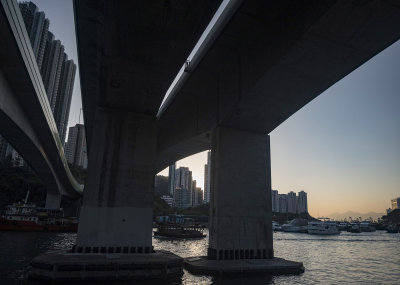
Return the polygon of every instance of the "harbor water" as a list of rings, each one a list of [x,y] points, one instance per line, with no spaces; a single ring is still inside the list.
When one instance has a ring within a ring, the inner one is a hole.
[[[139,284],[271,284],[400,284],[400,234],[389,234],[382,230],[370,233],[354,233],[342,232],[338,235],[330,236],[320,236],[297,233],[290,233],[278,232],[274,233],[274,246],[275,256],[295,261],[303,261],[305,268],[305,272],[297,276],[263,276],[248,278],[225,278],[193,275],[185,271],[184,275],[181,279],[164,282],[144,281]],[[34,233],[12,232],[0,232],[0,284],[40,284],[27,278],[31,260],[39,254],[55,250],[71,248],[75,241],[77,234],[69,233]],[[156,249],[168,250],[183,257],[206,255],[208,238],[193,240],[176,240],[153,238],[153,244]],[[124,284],[138,284],[136,281]]]

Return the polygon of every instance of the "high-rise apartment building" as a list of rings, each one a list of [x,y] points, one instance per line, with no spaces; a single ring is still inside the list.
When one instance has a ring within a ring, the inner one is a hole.
[[[65,153],[68,163],[72,164],[72,165],[81,167],[87,169],[87,152],[85,132],[84,125],[80,124],[76,124],[74,127],[70,127],[69,130],[68,141],[66,145]]]
[[[391,204],[392,208],[391,208],[392,210],[399,209],[400,209],[400,197],[396,198],[391,200]]]
[[[308,212],[307,197],[307,193],[303,191],[299,191],[301,192],[298,192],[297,201],[297,213],[306,213]]]
[[[207,156],[207,163],[204,168],[204,203],[210,203],[210,198],[211,180],[211,151],[208,151]]]
[[[188,208],[190,200],[191,193],[190,190],[178,187],[176,187],[175,192],[174,199],[174,203],[177,208],[182,209]]]
[[[169,174],[168,178],[169,190],[169,195],[173,197],[174,196],[175,188],[175,177],[176,165],[174,162],[174,164],[169,166]]]
[[[20,2],[19,6],[37,63],[47,95],[55,120],[59,134],[60,140],[64,144],[65,140],[71,102],[76,70],[76,66],[72,60],[68,60],[68,55],[64,52],[64,48],[60,41],[55,39],[54,35],[49,30],[49,21],[45,16],[44,12],[39,12],[37,6],[31,2]],[[24,160],[6,141],[3,147],[16,163],[12,163],[12,165],[19,166],[24,164]],[[82,162],[78,162],[78,165],[87,165],[87,160]],[[5,160],[4,151],[2,157],[0,153],[0,160]]]
[[[276,190],[271,190],[272,209],[272,212],[276,212],[275,213],[279,212],[279,200],[278,191]]]
[[[282,213],[287,213],[288,211],[288,202],[287,195],[285,194],[278,194],[279,204],[279,212]]]
[[[41,73],[44,86],[54,117],[62,143],[64,143],[67,129],[72,94],[75,78],[76,66],[72,60],[68,60],[68,56],[64,51],[64,47],[59,40],[56,40],[54,36],[49,30],[49,21],[45,16],[44,12],[39,12],[37,6],[31,2],[23,2],[19,4],[21,12],[31,43],[32,49],[35,55],[38,66]]]
[[[287,212],[290,213],[297,213],[297,202],[296,193],[292,191],[287,194]]]

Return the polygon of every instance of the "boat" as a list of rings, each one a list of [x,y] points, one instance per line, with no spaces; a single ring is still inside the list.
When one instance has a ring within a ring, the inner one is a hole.
[[[348,231],[352,232],[353,233],[359,233],[361,232],[360,225],[359,223],[351,223]]]
[[[203,231],[205,227],[200,225],[192,224],[182,224],[165,222],[163,223],[159,223],[157,227],[157,231],[154,232],[154,237],[180,238],[178,239],[197,238],[202,238],[207,236],[203,233]]]
[[[390,224],[389,224],[386,229],[387,233],[400,233],[400,225]]]
[[[376,230],[376,228],[372,226],[370,222],[365,221],[360,223],[360,228],[361,232],[375,232]]]
[[[282,230],[282,229],[279,223],[274,221],[272,223],[272,227],[273,231],[278,231]]]
[[[332,235],[339,234],[340,232],[335,222],[331,222],[328,220],[324,220],[322,221],[314,221],[309,223],[308,226],[308,232],[309,234],[326,235]]]
[[[78,218],[70,218],[64,217],[63,209],[49,209],[38,207],[34,204],[28,203],[26,198],[24,202],[11,204],[7,206],[0,217],[0,230],[7,231],[37,231],[60,232],[76,232],[78,227]],[[29,193],[28,191],[27,198]]]
[[[340,222],[338,226],[338,229],[342,231],[347,231],[348,227],[349,227],[349,223],[345,222]]]
[[[286,224],[282,225],[282,230],[285,232],[294,232],[307,233],[308,231],[308,221],[305,219],[295,219]]]

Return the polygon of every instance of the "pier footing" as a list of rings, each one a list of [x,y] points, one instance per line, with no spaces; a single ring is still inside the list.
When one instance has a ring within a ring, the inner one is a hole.
[[[71,282],[94,281],[113,281],[124,280],[147,279],[167,279],[183,276],[183,259],[175,254],[165,251],[159,251],[152,253],[138,254],[87,254],[71,253],[64,251],[58,251],[41,255],[35,258],[32,262],[32,268],[29,275],[30,278],[49,282]]]
[[[264,274],[271,275],[294,274],[301,274],[305,270],[302,262],[289,261],[281,258],[263,259],[249,259],[227,260],[210,260],[205,257],[192,257],[184,259],[184,268],[193,274],[218,275],[255,275]]]

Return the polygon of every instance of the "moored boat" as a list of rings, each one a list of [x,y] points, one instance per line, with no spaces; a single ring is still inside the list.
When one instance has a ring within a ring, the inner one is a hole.
[[[33,204],[24,202],[26,203],[16,203],[6,206],[4,213],[0,218],[0,230],[13,231],[38,231],[61,232],[76,232],[78,224],[77,218],[66,218],[62,209],[49,209],[37,207]]]
[[[340,232],[335,222],[330,222],[329,219],[325,218],[324,217],[323,221],[319,221],[309,222],[308,227],[308,232],[309,234],[326,235],[332,235],[339,234]]]
[[[359,223],[351,223],[350,226],[349,231],[353,233],[359,233],[361,232],[360,225]]]
[[[360,228],[361,232],[375,232],[376,230],[376,228],[372,226],[370,222],[365,221],[360,223]]]
[[[282,225],[282,227],[281,227],[284,232],[294,232],[307,233],[308,231],[308,221],[304,219],[295,219],[286,224]]]

